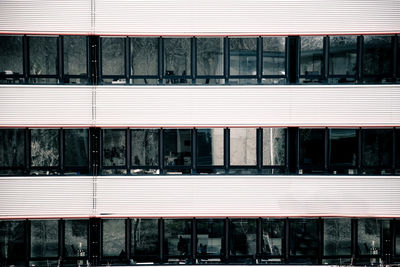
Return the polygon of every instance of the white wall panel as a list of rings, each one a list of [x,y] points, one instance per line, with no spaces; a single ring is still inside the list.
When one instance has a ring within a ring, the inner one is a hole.
[[[356,85],[324,86],[309,85],[305,86],[296,86],[126,86],[122,87],[110,86],[97,86],[96,91],[96,126],[103,126],[238,126],[400,126],[400,85]]]
[[[85,217],[93,214],[93,177],[86,177],[80,176],[76,177],[66,176],[62,177],[50,176],[48,177],[33,176],[29,177],[0,177],[0,218],[37,217]]]
[[[92,32],[92,23],[91,0],[42,0],[38,1],[34,0],[0,0],[0,33],[65,33],[88,34]]]
[[[330,0],[274,0],[270,1],[264,0],[175,0],[170,1],[160,0],[95,0],[95,6],[96,34],[168,35],[235,34],[323,34],[368,33],[400,32],[400,0]]]
[[[197,216],[308,216],[377,216],[400,217],[400,177],[368,176],[337,176],[333,177],[319,176],[200,176],[125,177],[115,176],[113,177],[99,177],[97,181],[97,202],[96,207],[98,216],[150,216],[163,217],[186,216],[190,217]]]
[[[19,86],[13,85],[12,86],[0,85],[0,126],[88,126],[92,125],[92,86],[55,86],[23,85]]]

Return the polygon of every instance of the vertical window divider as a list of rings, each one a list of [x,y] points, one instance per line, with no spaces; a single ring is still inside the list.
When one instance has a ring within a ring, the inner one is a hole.
[[[323,39],[323,62],[322,60],[323,70],[322,77],[325,84],[329,83],[328,82],[329,72],[329,36],[324,36]]]
[[[226,174],[228,174],[230,162],[230,130],[229,128],[225,128],[224,131],[224,165]]]
[[[132,167],[131,158],[131,149],[132,151],[131,144],[131,129],[129,128],[127,128],[126,133],[126,165],[127,175],[129,175],[131,174],[130,171]]]
[[[30,228],[30,220],[26,219],[25,221],[24,219],[24,227],[25,233],[24,237],[25,245],[25,266],[28,267],[29,267],[30,252],[31,248],[29,247],[31,247],[30,243],[31,239],[30,237],[31,233]]]
[[[98,64],[96,64],[98,67],[98,71],[96,76],[96,80],[95,84],[102,84],[102,50],[102,38],[98,37],[98,49],[96,55],[97,57],[95,62]]]
[[[324,245],[324,229],[323,220],[320,216],[318,219],[318,224],[317,230],[318,228],[318,234],[319,238],[318,239],[319,243],[318,250],[318,264],[321,265],[322,265],[323,254],[324,250],[323,251]]]
[[[357,69],[357,77],[358,83],[362,84],[363,82],[363,63],[364,45],[364,36],[362,35],[357,37],[357,47],[358,45],[357,53],[358,51],[357,64],[358,68]]]
[[[162,84],[163,84],[164,70],[164,40],[162,36],[160,36],[159,41],[158,65],[159,79],[159,83]]]
[[[159,129],[159,162],[160,174],[164,174],[164,156],[163,158],[164,151],[163,140],[163,136],[164,132],[162,127],[161,129]]]
[[[197,76],[197,39],[196,37],[192,37],[191,40],[191,70],[192,84],[196,84],[195,83]]]
[[[230,254],[230,242],[229,238],[230,236],[230,220],[227,216],[225,219],[225,230],[224,237],[225,245],[224,243],[225,249],[225,253],[224,257],[225,263],[227,263],[229,262]]]
[[[97,175],[101,175],[102,174],[103,160],[103,130],[99,128],[98,129],[98,139],[97,137],[98,143],[98,150],[97,148],[98,156],[98,163],[96,167],[96,169],[99,171],[95,174]]]
[[[256,236],[256,261],[257,261],[261,258],[262,250],[262,233],[263,235],[262,226],[262,221],[263,221],[261,217],[259,217],[258,219],[257,217],[256,224],[257,233]]]
[[[29,64],[30,66],[29,55],[29,37],[26,35],[24,35],[22,41],[23,39],[23,69],[24,79],[24,83],[27,84],[29,83],[29,73],[30,69]]]
[[[160,261],[161,265],[163,263],[165,259],[164,252],[164,219],[162,218],[161,217],[158,221],[159,245],[159,253]]]
[[[256,135],[257,159],[257,163],[258,173],[260,174],[262,173],[263,157],[263,128],[259,127],[256,132],[257,136]]]
[[[330,168],[329,159],[329,129],[326,127],[324,131],[324,159],[324,172],[327,173],[329,172],[329,166]]]
[[[288,217],[284,219],[284,255],[283,253],[284,259],[284,263],[286,263],[286,265],[289,261],[289,253],[290,249],[289,244],[290,235],[289,228],[290,226],[289,219]]]
[[[285,38],[285,83],[288,84],[290,83],[289,78],[288,69],[289,71],[289,59],[288,61],[289,53],[289,38],[287,35]]]
[[[132,219],[128,218],[125,220],[126,224],[126,230],[125,239],[126,253],[127,257],[126,260],[129,261],[129,258],[130,260],[132,254],[131,251],[132,251],[131,248],[131,220]]]
[[[224,37],[224,74],[225,84],[229,84],[230,60],[230,54],[229,39],[228,37]]]
[[[191,264],[195,264],[197,253],[197,222],[195,218],[193,217],[191,221],[192,226],[191,239],[192,244],[191,249]]]
[[[130,36],[127,36],[125,42],[125,70],[126,84],[128,85],[130,84],[130,80],[131,64],[130,42],[131,41],[129,37]]]
[[[361,175],[362,173],[362,168],[363,168],[362,164],[363,154],[362,156],[363,151],[362,147],[363,135],[363,130],[360,126],[360,128],[358,128],[358,152],[359,156],[358,158],[358,162],[357,166],[360,173]]]
[[[59,240],[58,245],[58,258],[60,262],[64,257],[64,253],[65,229],[65,220],[61,218],[61,219],[58,220],[58,236]]]
[[[90,37],[88,36],[85,37],[86,43],[86,67],[87,65],[86,72],[87,84],[91,84],[92,71],[91,56],[92,49],[91,48]]]
[[[192,138],[192,144],[191,148],[192,156],[192,174],[197,174],[197,129],[195,128],[191,130]]]
[[[392,174],[395,174],[396,172],[396,129],[394,126],[392,129]]]
[[[29,128],[24,128],[24,173],[25,175],[29,175],[30,172],[29,169],[30,154],[29,150],[30,145],[29,134]]]
[[[59,173],[60,175],[64,175],[64,171],[65,171],[64,167],[65,147],[65,139],[64,130],[65,129],[61,128],[58,130],[58,134],[59,138],[58,137],[59,145]]]
[[[57,69],[58,83],[60,84],[64,84],[64,46],[63,44],[64,36],[60,35],[57,39],[57,50],[58,54],[57,59],[58,64],[56,65],[58,66]]]
[[[399,47],[399,36],[397,35],[395,35],[391,38],[393,39],[392,43],[393,47],[393,81],[391,82],[395,83],[396,81],[397,74],[398,70],[399,67],[397,63],[398,53],[397,47]]]
[[[260,84],[262,83],[262,77],[263,69],[262,71],[263,65],[263,39],[260,35],[258,38],[257,36],[257,55],[256,59],[257,67],[257,83]]]
[[[355,263],[353,261],[359,256],[357,250],[358,228],[357,221],[358,223],[357,219],[353,218],[352,220],[351,218],[351,253],[352,257],[351,261],[351,265],[355,265]]]
[[[26,138],[27,152],[27,175],[30,175],[31,173],[31,129],[27,128]]]

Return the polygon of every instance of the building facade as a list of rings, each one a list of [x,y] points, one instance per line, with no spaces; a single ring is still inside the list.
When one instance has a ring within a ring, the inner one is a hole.
[[[396,0],[346,1],[243,0],[231,1],[84,0],[60,1],[6,0],[0,4],[0,266],[44,266],[166,264],[294,264],[364,265],[397,264],[400,260],[400,26],[400,2]]]

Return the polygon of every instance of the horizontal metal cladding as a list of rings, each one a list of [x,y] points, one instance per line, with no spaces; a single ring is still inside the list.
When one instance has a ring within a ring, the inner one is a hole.
[[[95,34],[165,35],[235,35],[248,34],[263,35],[276,34],[280,35],[301,34],[335,34],[358,33],[387,33],[400,32],[400,1],[396,0],[334,0],[330,1],[312,0],[275,0],[271,1],[261,0],[204,0],[200,1],[194,0],[175,0],[171,1],[155,0],[118,0],[114,1],[102,0],[95,0]]]
[[[0,85],[0,126],[89,126],[93,124],[92,104],[92,86],[49,86],[29,85],[13,86]]]
[[[337,176],[333,177],[315,176],[190,176],[136,177],[115,177],[99,177],[97,181],[97,216],[148,216],[161,217],[242,216],[339,216],[368,217],[400,217],[400,177],[373,177]]]
[[[92,32],[92,21],[91,0],[43,0],[39,1],[31,0],[0,0],[0,33],[55,33],[88,34]]]
[[[319,85],[294,86],[126,86],[122,87],[110,86],[97,86],[96,91],[96,126],[163,126],[167,127],[182,126],[204,127],[215,126],[396,126],[400,125],[400,85],[343,85],[339,86]]]
[[[53,176],[43,177],[38,176],[36,177],[0,177],[0,218],[25,218],[48,217],[85,217],[93,214],[93,177],[85,177],[81,176],[77,177],[57,177]]]

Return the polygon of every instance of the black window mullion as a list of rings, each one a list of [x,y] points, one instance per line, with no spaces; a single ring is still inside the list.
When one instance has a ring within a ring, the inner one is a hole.
[[[262,252],[262,244],[263,234],[262,227],[263,219],[261,218],[257,218],[256,223],[256,234],[257,232],[256,239],[256,258],[257,260],[261,258]]]
[[[27,267],[31,266],[29,265],[30,255],[31,246],[30,244],[31,240],[30,235],[31,235],[30,226],[30,222],[27,218],[24,222],[24,228],[25,232],[24,236],[25,246],[25,266]]]
[[[230,61],[230,54],[229,39],[230,38],[226,37],[224,39],[224,72],[225,84],[227,84],[229,83]]]
[[[361,128],[359,128],[358,131],[358,155],[359,153],[358,162],[358,169],[361,174],[363,171],[362,161],[363,157],[363,142],[363,131],[365,131]]]
[[[59,220],[58,221],[58,236],[59,240],[58,245],[58,254],[59,260],[63,259],[64,257],[65,236],[65,220],[61,219]]]
[[[132,154],[131,149],[132,151],[131,144],[131,130],[129,127],[126,131],[126,165],[127,175],[129,175],[131,174],[130,171],[132,167],[131,160],[131,156]]]
[[[191,264],[194,264],[196,260],[197,248],[197,222],[195,218],[193,217],[191,221],[191,229],[192,227],[191,236],[191,243],[192,241],[191,248]]]
[[[286,265],[289,261],[289,251],[290,246],[289,248],[290,230],[289,228],[290,226],[289,218],[285,218],[284,223],[284,254],[283,252],[284,259],[284,263],[286,263]]]
[[[125,221],[125,243],[126,259],[125,259],[128,263],[131,256],[131,219],[129,218],[128,217]]]
[[[399,66],[398,65],[397,59],[399,55],[398,56],[398,52],[397,48],[399,47],[399,35],[396,35],[392,37],[393,39],[393,74],[393,83],[397,82],[396,81],[396,77],[400,78],[400,74],[399,76],[397,75]]]
[[[30,175],[31,171],[31,129],[27,128],[26,140],[27,152],[27,174]]]
[[[58,147],[59,153],[59,164],[58,169],[59,167],[59,172],[62,176],[64,173],[64,168],[65,162],[64,164],[65,148],[65,140],[64,129],[62,128],[61,127],[58,131],[58,139],[59,149]]]
[[[195,84],[197,73],[197,44],[196,37],[192,37],[191,40],[191,70],[192,84]]]
[[[324,135],[324,172],[327,173],[328,173],[329,167],[329,129],[327,128],[325,128]]]
[[[158,221],[159,245],[159,251],[160,263],[163,263],[165,259],[164,244],[164,238],[165,234],[164,229],[164,222],[163,218],[160,218]]]
[[[225,263],[227,263],[229,262],[230,254],[230,220],[229,218],[225,218],[225,225],[224,223],[225,229],[224,227],[225,231],[224,236],[225,244],[222,245],[225,247],[225,252],[224,259]]]
[[[361,83],[363,83],[363,66],[364,62],[363,58],[364,50],[364,37],[362,36],[358,36],[357,39],[357,56],[358,54],[357,63],[357,74],[356,72],[358,82]]]
[[[323,39],[323,51],[322,70],[322,78],[325,84],[326,83],[328,82],[329,68],[329,37],[327,36],[326,35]]]
[[[230,130],[229,128],[225,128],[224,131],[224,162],[225,172],[228,173],[230,164]]]
[[[393,127],[392,132],[392,174],[395,174],[396,172],[396,129],[397,128]]]
[[[263,157],[263,129],[261,128],[257,128],[256,135],[256,147],[257,159],[257,163],[258,173],[260,174],[262,173]]]
[[[192,140],[191,148],[192,160],[192,174],[196,174],[197,172],[197,129],[195,128],[191,130]]]
[[[257,69],[256,74],[257,72],[257,83],[260,84],[262,83],[262,78],[263,68],[262,70],[263,64],[263,40],[261,36],[260,35],[257,39],[257,54],[256,59]]]
[[[160,174],[164,174],[164,145],[163,134],[164,132],[162,128],[159,131],[159,162]]]
[[[131,59],[130,50],[130,39],[129,37],[125,37],[125,76],[126,84],[130,84],[130,78],[131,62],[130,57]]]
[[[96,77],[96,84],[101,84],[102,82],[103,77],[102,70],[102,55],[103,51],[102,44],[102,38],[98,37],[97,48],[98,46],[98,51],[96,54],[96,61],[98,68],[97,67],[98,71]]]
[[[318,222],[317,226],[318,232],[318,243],[319,241],[318,250],[318,257],[317,255],[318,260],[318,264],[321,265],[322,265],[324,242],[324,232],[323,219],[319,217],[317,222]]]
[[[163,84],[164,70],[164,40],[161,36],[159,39],[159,43],[158,47],[159,51],[158,56],[158,69],[159,83],[162,84]]]
[[[58,80],[60,84],[64,84],[64,44],[63,42],[64,38],[63,36],[59,36],[57,39],[58,56],[57,59],[58,63],[57,66],[57,72]]]
[[[24,83],[27,84],[29,83],[29,72],[30,68],[29,67],[30,64],[29,59],[29,37],[25,35],[22,38],[23,44],[22,42],[23,54],[23,67]]]

